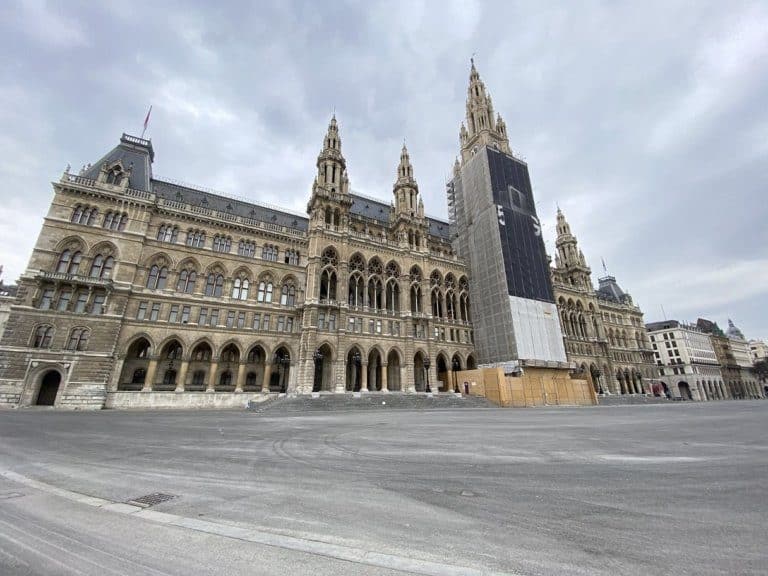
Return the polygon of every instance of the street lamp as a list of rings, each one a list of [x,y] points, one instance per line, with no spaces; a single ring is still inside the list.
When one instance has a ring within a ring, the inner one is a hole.
[[[320,382],[317,381],[317,376],[318,370],[322,370],[322,363],[324,356],[322,352],[318,348],[313,354],[313,358],[315,365],[315,382],[313,388],[313,392],[319,392],[322,388],[322,371],[320,377]]]
[[[457,373],[460,368],[460,364],[457,358],[454,357],[452,361],[452,371],[454,383],[454,392],[459,394],[459,390],[457,382]]]
[[[362,360],[360,352],[357,350],[355,350],[352,355],[353,370],[355,371],[355,382],[353,386],[353,391],[357,391],[354,387],[361,386],[361,377],[362,375],[360,370],[361,366],[361,360]]]
[[[273,363],[278,366],[278,372],[279,378],[282,383],[280,388],[280,392],[285,392],[286,383],[284,382],[283,373],[281,373],[281,368],[289,364],[290,364],[290,358],[283,353],[278,352],[274,354]]]
[[[430,358],[426,357],[423,362],[423,365],[425,369],[426,373],[426,387],[425,391],[430,394],[431,390],[429,382],[429,370],[431,363]]]

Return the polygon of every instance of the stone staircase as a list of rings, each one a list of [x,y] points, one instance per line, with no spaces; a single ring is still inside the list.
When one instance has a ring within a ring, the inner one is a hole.
[[[107,388],[105,384],[78,384],[68,386],[65,393],[58,403],[58,407],[80,410],[99,410],[104,408],[107,395]]]
[[[660,397],[641,395],[611,395],[609,396],[598,396],[598,405],[605,406],[620,406],[631,405],[654,404],[664,404],[672,402],[664,397]]]
[[[275,414],[332,411],[385,410],[420,410],[474,408],[496,408],[496,405],[484,398],[473,396],[464,396],[452,393],[431,394],[417,393],[412,394],[394,393],[354,393],[332,394],[318,394],[291,396],[281,395],[273,399],[257,403],[249,403],[248,410],[255,413]]]

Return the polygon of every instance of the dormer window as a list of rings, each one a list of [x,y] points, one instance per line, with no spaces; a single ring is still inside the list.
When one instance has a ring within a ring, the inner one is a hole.
[[[120,185],[124,177],[124,174],[122,170],[119,166],[114,166],[108,171],[106,179],[107,184],[116,185],[114,186]]]

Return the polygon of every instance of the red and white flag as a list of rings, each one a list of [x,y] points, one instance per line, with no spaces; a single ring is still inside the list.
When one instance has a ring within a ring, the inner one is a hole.
[[[149,122],[152,109],[152,105],[150,107],[144,121],[142,134],[142,138],[143,138]]]

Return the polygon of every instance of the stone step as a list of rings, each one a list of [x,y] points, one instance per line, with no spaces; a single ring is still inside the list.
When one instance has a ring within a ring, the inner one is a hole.
[[[642,395],[607,395],[605,396],[598,396],[598,405],[611,406],[635,405],[642,404],[661,404],[671,402],[663,396],[659,397]]]
[[[449,393],[433,394],[415,393],[411,394],[395,393],[358,393],[330,394],[324,393],[294,396],[282,396],[262,402],[249,404],[248,410],[257,413],[267,413],[271,414],[288,413],[330,411],[380,410],[418,410],[472,408],[496,408],[493,403],[484,398]]]

